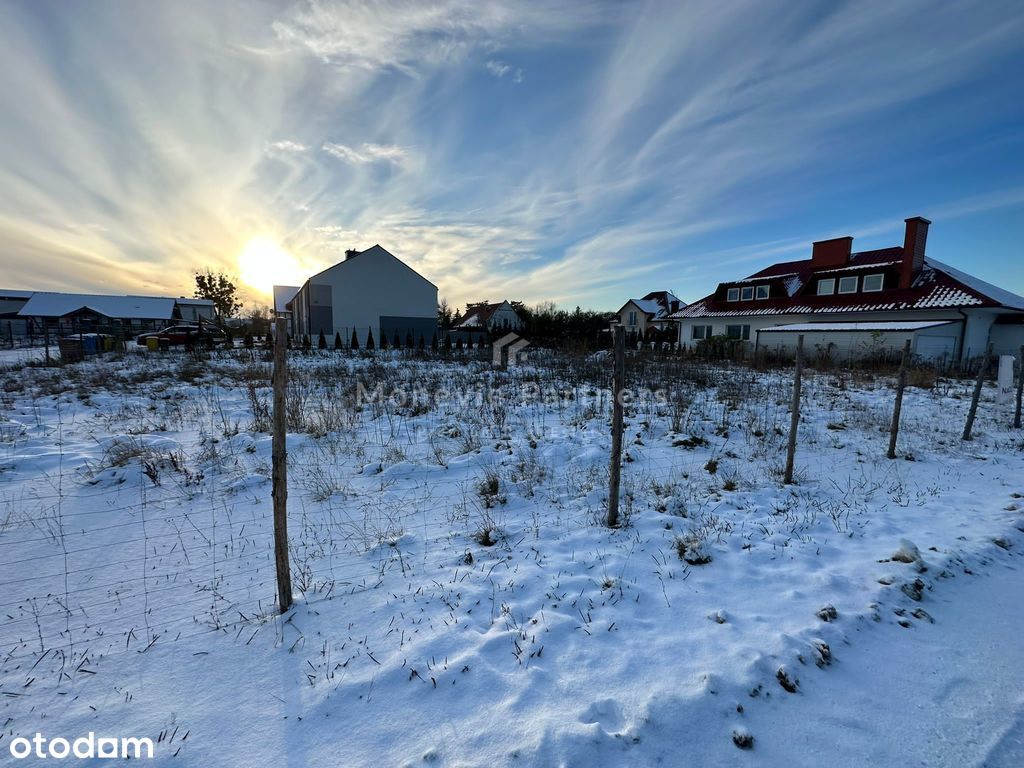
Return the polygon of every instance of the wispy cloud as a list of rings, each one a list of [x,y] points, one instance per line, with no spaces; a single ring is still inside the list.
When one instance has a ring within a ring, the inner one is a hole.
[[[393,145],[382,145],[370,143],[363,143],[358,150],[340,143],[325,142],[321,147],[324,152],[336,158],[352,164],[362,164],[383,161],[395,163],[400,163],[406,159],[408,153],[405,148]]]
[[[905,2],[870,8],[858,3],[797,4],[782,11],[758,3],[550,2],[540,0],[303,2],[287,7],[228,0],[214,4],[155,3],[97,7],[88,14],[51,14],[32,3],[0,3],[0,97],[8,108],[0,128],[0,247],[8,286],[187,292],[193,267],[229,268],[252,236],[273,238],[312,272],[339,258],[345,249],[379,242],[426,273],[449,299],[460,302],[483,295],[612,307],[625,295],[666,287],[689,299],[737,269],[836,231],[867,237],[858,222],[888,238],[906,214],[964,221],[998,205],[1016,205],[1024,180],[1019,139],[1010,130],[1024,115],[1009,73],[1020,66],[1021,9],[999,0],[969,9]],[[520,87],[496,87],[491,77]]]
[[[299,154],[307,152],[309,148],[305,145],[299,142],[288,140],[279,140],[268,143],[267,148],[269,152],[292,153]]]
[[[485,64],[485,68],[495,77],[499,79],[503,78],[508,74],[513,82],[517,84],[523,82],[523,73],[521,68],[514,67],[504,62],[496,60],[488,60]]]

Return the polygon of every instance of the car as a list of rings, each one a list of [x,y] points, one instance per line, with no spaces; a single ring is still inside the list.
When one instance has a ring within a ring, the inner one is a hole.
[[[136,343],[141,346],[146,346],[150,338],[155,338],[161,346],[174,346],[198,344],[208,347],[226,343],[227,339],[226,335],[221,329],[207,323],[201,326],[180,324],[165,328],[160,331],[142,334],[136,337]]]

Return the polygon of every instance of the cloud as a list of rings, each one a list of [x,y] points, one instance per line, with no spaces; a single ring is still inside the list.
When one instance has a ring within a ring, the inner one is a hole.
[[[523,81],[523,73],[521,68],[514,68],[510,65],[501,61],[495,60],[488,60],[485,64],[485,68],[495,77],[499,79],[503,78],[507,75],[511,75],[512,82],[519,84]]]
[[[352,164],[363,164],[381,161],[400,163],[406,159],[408,153],[405,148],[392,145],[381,145],[370,143],[364,143],[358,150],[342,144],[326,142],[320,147],[324,152],[336,158]]]
[[[309,148],[305,145],[299,142],[288,140],[279,140],[268,143],[267,148],[269,152],[293,153],[298,154],[307,152]]]
[[[423,67],[446,61],[458,61],[474,49],[527,41],[539,45],[557,38],[567,31],[580,29],[598,23],[610,14],[598,5],[569,2],[538,2],[530,0],[440,0],[431,3],[414,0],[380,0],[374,3],[354,2],[307,2],[273,24],[273,32],[283,44],[305,50],[324,61],[361,69],[393,69],[411,74]]]
[[[886,240],[905,214],[967,216],[995,204],[1015,205],[1024,179],[1015,147],[991,132],[1020,122],[1021,107],[1006,73],[1019,63],[1020,13],[994,2],[966,11],[951,5],[928,9],[913,1],[876,9],[849,2],[775,10],[756,3],[603,3],[496,0],[302,2],[288,7],[227,0],[214,4],[152,3],[94,9],[89,15],[51,14],[33,4],[0,4],[0,100],[11,106],[0,126],[0,244],[8,286],[75,287],[158,293],[189,292],[193,267],[232,268],[252,237],[273,239],[312,272],[340,258],[345,249],[380,243],[424,272],[454,302],[504,294],[512,298],[617,307],[622,296],[666,287],[689,299],[734,271],[837,231],[868,237],[855,222],[877,223]],[[522,89],[496,88],[483,74],[517,83],[521,68],[545,73]],[[895,203],[913,205],[890,222]],[[986,162],[998,178],[982,178]],[[937,178],[958,182],[936,190]]]

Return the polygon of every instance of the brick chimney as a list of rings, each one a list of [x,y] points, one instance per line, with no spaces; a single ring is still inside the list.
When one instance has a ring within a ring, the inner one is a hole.
[[[838,267],[845,266],[849,261],[852,249],[853,237],[848,236],[827,240],[814,242],[812,248],[812,267]]]
[[[928,229],[931,221],[919,216],[906,219],[905,239],[903,249],[899,288],[904,289],[910,288],[914,279],[923,267]]]
[[[346,261],[360,254],[361,252],[357,250],[353,249],[347,249],[345,252],[345,259]]]

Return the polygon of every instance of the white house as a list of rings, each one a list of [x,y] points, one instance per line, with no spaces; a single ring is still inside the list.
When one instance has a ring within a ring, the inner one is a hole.
[[[679,343],[690,348],[710,338],[724,337],[751,347],[792,351],[802,333],[806,349],[840,359],[901,349],[906,339],[912,339],[912,353],[931,360],[964,361],[980,355],[990,343],[995,354],[1014,354],[1024,342],[1024,299],[925,255],[929,221],[921,217],[907,218],[903,246],[852,253],[852,236],[813,243],[811,259],[778,263],[741,279],[720,283],[716,291],[671,315],[678,323]]]
[[[649,328],[659,331],[663,331],[673,326],[674,322],[669,316],[685,307],[685,303],[668,291],[654,291],[639,299],[630,299],[620,308],[611,324],[613,329],[620,325],[625,328],[627,336],[641,338],[645,336]]]
[[[364,251],[347,251],[345,260],[309,278],[286,304],[286,310],[292,313],[294,335],[309,335],[312,340],[322,332],[330,340],[338,333],[347,345],[355,334],[360,347],[365,347],[371,333],[377,346],[385,336],[390,343],[396,335],[403,345],[410,338],[417,344],[421,338],[429,345],[437,328],[437,287],[424,277],[378,244]]]
[[[467,305],[467,311],[460,321],[453,330],[473,332],[478,332],[499,330],[516,331],[523,327],[523,321],[516,309],[515,305],[507,300],[497,303],[481,302]]]

